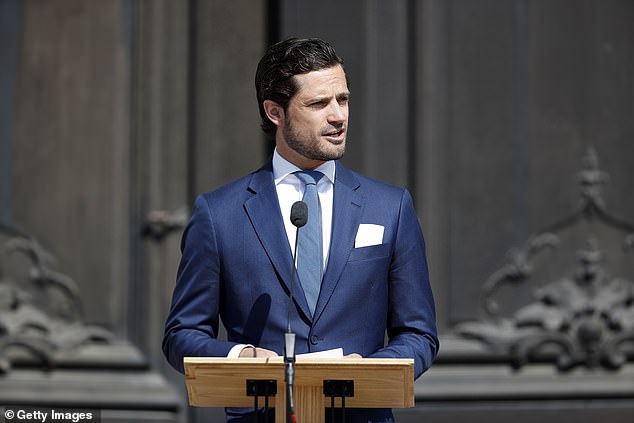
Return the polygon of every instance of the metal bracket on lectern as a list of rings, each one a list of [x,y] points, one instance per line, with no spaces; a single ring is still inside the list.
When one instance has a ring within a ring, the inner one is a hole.
[[[331,411],[331,421],[335,422],[334,408],[335,410],[335,398],[337,397],[341,398],[341,416],[340,421],[345,423],[345,412],[346,408],[345,401],[345,397],[354,397],[354,381],[350,380],[323,380],[323,392],[326,397],[330,397],[331,401],[330,409]]]
[[[277,380],[257,380],[247,379],[246,384],[246,395],[249,396],[263,397],[274,396],[277,394]]]
[[[326,397],[354,397],[354,381],[350,380],[323,380],[323,392]]]
[[[277,380],[260,380],[246,379],[246,395],[249,396],[254,397],[254,417],[256,423],[259,421],[258,414],[259,405],[258,402],[259,397],[263,396],[265,400],[264,409],[265,423],[268,423],[269,397],[277,395]]]

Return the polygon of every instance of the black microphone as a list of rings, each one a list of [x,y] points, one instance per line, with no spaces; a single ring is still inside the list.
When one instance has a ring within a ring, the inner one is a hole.
[[[291,213],[290,217],[291,223],[299,229],[304,226],[307,222],[308,218],[308,208],[305,202],[301,201],[296,201],[293,205],[291,209]],[[295,254],[297,247],[297,242],[295,248]]]
[[[287,423],[296,423],[296,417],[294,411],[293,391],[294,379],[295,345],[295,335],[292,331],[291,324],[291,311],[293,299],[293,294],[294,284],[297,262],[297,250],[299,234],[299,229],[307,223],[308,217],[308,206],[302,201],[297,201],[292,205],[290,217],[291,223],[297,228],[293,255],[293,266],[288,307],[287,328],[287,332],[284,337],[285,343],[284,355],[285,369],[286,395],[286,419]]]

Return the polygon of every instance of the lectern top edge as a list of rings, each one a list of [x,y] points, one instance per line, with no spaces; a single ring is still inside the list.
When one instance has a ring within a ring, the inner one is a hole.
[[[296,362],[301,364],[330,365],[352,365],[356,364],[385,366],[394,365],[402,366],[403,365],[414,365],[414,359],[392,358],[334,358],[307,358],[297,357]],[[232,359],[224,357],[184,357],[184,364],[206,364],[221,363],[225,364],[238,363],[265,364],[283,363],[283,357],[260,358],[238,358]]]

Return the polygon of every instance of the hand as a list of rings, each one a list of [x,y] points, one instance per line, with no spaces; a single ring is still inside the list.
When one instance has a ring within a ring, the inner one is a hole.
[[[363,358],[360,354],[356,353],[352,353],[352,354],[345,355],[344,358]]]
[[[269,357],[277,357],[278,355],[276,352],[262,348],[256,347],[246,347],[240,352],[239,357],[244,358],[244,357],[251,358],[258,357],[256,358]]]

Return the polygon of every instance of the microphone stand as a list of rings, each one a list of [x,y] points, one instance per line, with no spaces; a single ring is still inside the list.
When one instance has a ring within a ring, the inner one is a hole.
[[[285,371],[286,393],[286,419],[287,423],[296,423],[296,418],[294,410],[294,400],[293,396],[294,376],[295,354],[295,334],[292,330],[291,325],[291,312],[295,275],[296,271],[298,238],[299,232],[299,227],[297,227],[296,232],[295,247],[294,262],[291,283],[288,310],[287,331],[284,335],[284,355]]]
[[[285,372],[286,394],[286,423],[297,423],[294,406],[293,390],[294,382],[295,348],[295,334],[292,330],[291,325],[291,310],[293,298],[294,283],[297,265],[297,252],[299,233],[299,229],[306,224],[306,204],[298,200],[293,206],[291,210],[291,221],[296,227],[296,233],[293,258],[294,259],[288,307],[287,326],[287,331],[284,335],[284,354]]]
[[[294,408],[293,396],[294,376],[295,350],[295,333],[287,332],[285,335],[285,349],[284,353],[285,371],[286,393],[286,419],[287,423],[296,423],[296,418]]]

